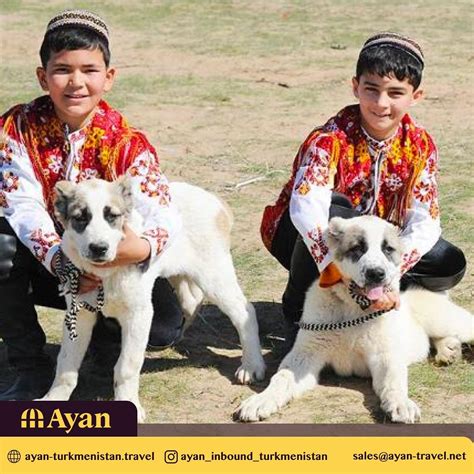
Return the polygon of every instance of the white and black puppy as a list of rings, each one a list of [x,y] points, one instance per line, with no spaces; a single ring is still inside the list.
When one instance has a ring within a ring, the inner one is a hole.
[[[236,415],[241,421],[256,421],[266,418],[277,411],[292,399],[317,386],[320,371],[327,365],[332,366],[336,373],[343,376],[355,375],[372,378],[374,391],[380,399],[382,408],[394,422],[413,423],[420,418],[420,409],[408,396],[408,364],[423,360],[428,356],[430,338],[437,349],[436,360],[448,364],[461,355],[461,342],[474,341],[474,320],[471,314],[449,301],[447,295],[416,289],[403,292],[399,310],[392,310],[354,327],[347,322],[371,313],[370,308],[363,310],[357,302],[357,297],[365,297],[367,302],[378,300],[387,289],[397,292],[399,288],[401,250],[396,227],[376,217],[366,216],[346,220],[337,217],[330,221],[328,232],[329,246],[335,256],[335,263],[342,275],[342,282],[328,288],[321,288],[317,281],[308,289],[301,322],[308,324],[307,329],[300,329],[293,348],[283,361],[266,390],[247,399],[238,408]],[[314,331],[316,324],[334,324],[336,329]]]
[[[141,218],[133,208],[132,196],[128,179],[124,177],[114,182],[93,179],[76,184],[65,181],[57,183],[56,213],[65,229],[61,248],[74,265],[82,271],[95,274],[102,279],[105,299],[102,312],[107,316],[116,318],[120,324],[122,335],[122,350],[114,370],[115,400],[130,400],[137,406],[139,423],[146,418],[138,399],[139,379],[153,314],[151,295],[155,279],[159,276],[170,279],[176,291],[188,324],[192,320],[205,296],[218,306],[231,320],[238,332],[242,346],[242,364],[236,371],[237,382],[246,383],[264,378],[265,367],[260,347],[257,322],[253,306],[247,301],[238,284],[230,252],[230,235],[232,216],[228,207],[217,197],[197,187],[182,183],[170,183],[170,192],[173,203],[181,217],[183,227],[171,244],[156,258],[151,261],[148,270],[144,271],[136,265],[102,268],[96,265],[114,260],[119,242],[123,237],[123,228],[125,221],[139,236],[141,232]],[[76,386],[79,368],[89,343],[97,315],[83,308],[77,318],[77,340],[71,340],[65,326],[57,366],[56,377],[44,400],[67,400]],[[95,304],[97,294],[92,292],[85,295],[87,303]],[[71,304],[71,297],[66,295],[67,303]]]

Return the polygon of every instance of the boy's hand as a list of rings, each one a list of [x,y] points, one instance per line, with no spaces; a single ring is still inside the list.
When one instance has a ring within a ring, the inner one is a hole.
[[[87,273],[82,273],[79,278],[79,286],[78,293],[81,294],[87,293],[96,289],[101,283],[101,279],[95,275]],[[53,257],[52,261],[52,265],[51,265],[55,275],[57,276],[56,270],[57,266],[61,263],[62,256],[61,251],[57,251]]]
[[[96,289],[101,283],[101,279],[95,275],[87,273],[83,273],[80,277],[79,284],[79,288],[78,293],[81,294],[87,293]]]
[[[380,298],[370,305],[370,309],[375,311],[382,310],[386,310],[386,311],[394,309],[399,309],[400,305],[400,300],[399,293],[397,292],[388,291],[388,292],[383,293],[382,297]]]
[[[149,242],[145,239],[138,236],[125,224],[124,229],[124,236],[122,240],[118,245],[116,258],[112,261],[105,264],[97,265],[97,268],[106,268],[125,265],[140,263],[146,260],[150,255],[151,250]]]

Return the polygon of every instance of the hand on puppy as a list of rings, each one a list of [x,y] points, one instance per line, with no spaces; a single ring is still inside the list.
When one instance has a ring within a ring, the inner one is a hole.
[[[101,283],[101,279],[94,274],[86,273],[82,273],[79,280],[79,288],[78,293],[81,294],[87,293],[96,289]]]
[[[136,234],[125,223],[124,230],[124,236],[117,248],[116,258],[112,261],[104,264],[96,265],[99,268],[108,268],[118,266],[140,263],[149,258],[151,250],[149,242],[145,239],[140,237]]]

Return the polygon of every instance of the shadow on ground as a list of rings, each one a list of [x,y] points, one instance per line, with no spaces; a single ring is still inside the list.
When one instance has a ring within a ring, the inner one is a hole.
[[[192,325],[185,334],[183,340],[173,349],[160,352],[148,352],[141,373],[156,373],[168,371],[178,367],[216,368],[220,374],[233,382],[235,371],[240,364],[241,348],[237,334],[229,319],[222,314],[214,305],[205,305]],[[79,383],[71,398],[76,400],[109,399],[113,398],[113,367],[119,355],[120,343],[116,341],[107,343],[96,340],[89,349],[80,371]],[[281,360],[289,349],[285,341],[285,334],[280,304],[268,302],[254,302],[257,312],[262,346],[267,367],[267,374],[264,381],[253,384],[252,389],[256,392],[261,392],[268,384],[270,378],[276,371]],[[379,407],[378,401],[372,390],[370,380],[352,377],[344,378],[338,377],[328,369],[321,374],[320,384],[324,386],[339,386],[362,393],[364,397],[364,404],[376,422],[384,422],[384,416]],[[0,342],[0,390],[5,388],[14,380],[14,372],[8,369],[4,344]],[[59,344],[47,344],[46,351],[55,359],[59,350]]]
[[[192,325],[185,334],[183,339],[175,348],[159,352],[148,352],[141,373],[157,373],[169,371],[178,368],[203,368],[216,369],[221,375],[234,383],[234,373],[240,364],[241,348],[237,334],[229,319],[222,314],[215,305],[205,305]],[[113,399],[113,368],[120,352],[120,344],[117,340],[105,343],[96,339],[89,349],[81,368],[78,386],[70,399],[78,400]],[[258,302],[254,304],[257,312],[262,346],[267,369],[266,379],[251,386],[252,390],[258,393],[264,390],[288,349],[285,339],[285,334],[280,304],[269,302]],[[364,398],[363,404],[371,415],[374,422],[382,423],[387,421],[384,414],[380,409],[378,400],[373,392],[370,380],[353,377],[338,377],[331,370],[327,369],[321,374],[320,385],[331,387],[341,387],[361,393]],[[14,381],[15,373],[8,367],[4,343],[0,343],[0,391],[5,389]],[[56,359],[59,348],[59,344],[48,344],[45,349],[52,358]],[[464,346],[463,357],[470,362],[474,362],[474,354],[470,346]]]

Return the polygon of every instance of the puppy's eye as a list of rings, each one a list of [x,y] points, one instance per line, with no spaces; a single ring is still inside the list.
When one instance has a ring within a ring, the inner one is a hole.
[[[109,207],[105,207],[103,212],[105,220],[111,224],[116,222],[122,215],[119,211],[118,213],[117,210],[113,210]]]
[[[382,246],[382,250],[387,253],[391,253],[395,252],[396,249],[387,243],[385,241]]]
[[[347,257],[352,260],[356,261],[362,257],[366,252],[367,250],[367,246],[366,242],[362,239],[358,239],[351,242],[349,243],[347,252],[346,253]]]
[[[83,214],[73,215],[72,214],[71,219],[75,221],[80,223],[82,222],[86,222],[88,218],[86,214],[84,212]]]

